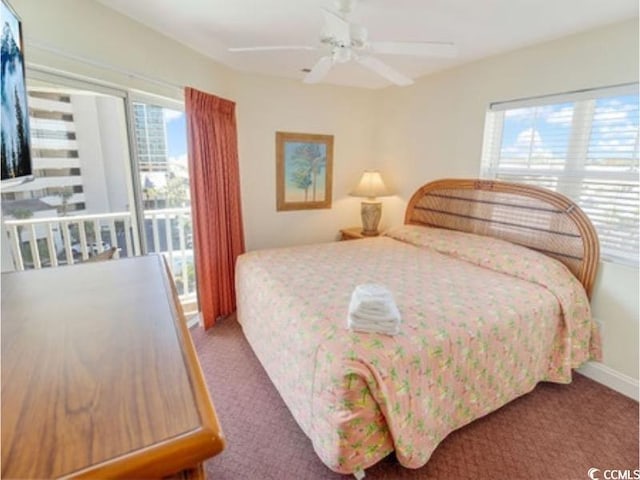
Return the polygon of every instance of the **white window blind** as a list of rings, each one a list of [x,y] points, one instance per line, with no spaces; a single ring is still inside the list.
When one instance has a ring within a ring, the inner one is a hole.
[[[486,118],[481,173],[482,177],[537,185],[560,192],[574,200],[590,218],[598,231],[602,259],[637,265],[639,252],[639,135],[638,84],[633,84],[530,99],[492,104]]]

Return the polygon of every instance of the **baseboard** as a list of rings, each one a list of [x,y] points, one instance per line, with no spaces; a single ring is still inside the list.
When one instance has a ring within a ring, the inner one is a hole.
[[[187,323],[187,328],[191,328],[199,324],[200,324],[200,316],[199,312],[194,313],[196,314],[191,314],[191,316],[188,316],[186,321]]]
[[[639,402],[639,389],[640,385],[638,380],[621,373],[599,362],[588,362],[581,366],[577,371],[587,377],[612,389]]]

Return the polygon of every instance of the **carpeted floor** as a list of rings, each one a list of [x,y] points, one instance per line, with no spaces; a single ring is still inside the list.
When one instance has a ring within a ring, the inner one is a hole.
[[[531,393],[449,435],[436,450],[427,465],[415,471],[401,467],[392,455],[368,470],[366,479],[586,479],[589,468],[608,469],[638,469],[638,403],[576,373],[571,385],[541,384]],[[227,439],[227,449],[206,463],[208,478],[219,480],[273,480],[337,479],[354,478],[333,473],[318,459],[309,440],[299,428],[246,341],[235,318],[231,317],[205,333],[199,326],[192,329],[192,335],[214,404]]]

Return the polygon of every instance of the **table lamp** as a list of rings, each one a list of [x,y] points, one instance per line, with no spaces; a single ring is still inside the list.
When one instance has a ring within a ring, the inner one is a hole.
[[[375,236],[379,234],[378,230],[378,226],[381,216],[382,206],[381,202],[376,201],[376,197],[387,196],[391,194],[385,185],[379,171],[371,171],[367,170],[363,174],[356,188],[349,195],[368,198],[361,202],[362,234],[365,236]]]

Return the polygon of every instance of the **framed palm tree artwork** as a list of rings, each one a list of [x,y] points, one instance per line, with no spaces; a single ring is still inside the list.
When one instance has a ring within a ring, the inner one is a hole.
[[[276,175],[277,211],[312,209],[324,209],[331,208],[332,194],[333,135],[328,135],[282,132],[276,132]]]

